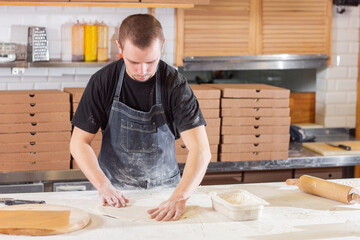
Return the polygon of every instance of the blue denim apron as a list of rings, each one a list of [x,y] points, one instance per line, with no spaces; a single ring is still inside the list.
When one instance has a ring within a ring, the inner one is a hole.
[[[99,164],[104,173],[109,179],[114,186],[124,189],[141,188],[152,188],[158,186],[176,186],[180,180],[180,175],[178,166],[175,155],[175,138],[168,126],[163,107],[161,103],[160,74],[158,69],[156,75],[156,102],[151,108],[149,112],[138,111],[130,107],[119,101],[125,70],[125,64],[123,64],[120,74],[107,126],[103,132],[101,150],[98,158]]]

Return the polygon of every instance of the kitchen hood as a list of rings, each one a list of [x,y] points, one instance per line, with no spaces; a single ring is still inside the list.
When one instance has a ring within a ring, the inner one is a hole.
[[[184,57],[184,71],[196,71],[219,70],[273,70],[296,69],[304,69],[323,68],[327,67],[327,63],[328,57],[326,54],[308,55],[282,54],[277,55],[255,55],[233,56],[202,57]]]

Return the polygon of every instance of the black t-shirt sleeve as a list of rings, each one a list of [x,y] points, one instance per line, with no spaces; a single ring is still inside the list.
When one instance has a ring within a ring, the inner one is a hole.
[[[106,115],[104,104],[104,98],[103,100],[104,93],[101,92],[100,79],[96,73],[90,79],[79,103],[78,107],[74,116],[72,120],[72,124],[77,127],[87,132],[92,133],[97,133],[103,122]]]
[[[175,75],[177,79],[176,83],[170,94],[170,102],[172,111],[173,119],[175,126],[180,133],[198,126],[207,125],[200,109],[199,104],[192,90],[187,82],[186,78],[179,73],[177,71]]]

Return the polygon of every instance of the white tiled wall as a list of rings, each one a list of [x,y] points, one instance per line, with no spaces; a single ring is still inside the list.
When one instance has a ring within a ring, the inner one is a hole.
[[[345,13],[341,14],[336,13],[336,6],[333,10],[332,27],[332,49],[331,64],[327,69],[318,70],[317,75],[316,108],[316,123],[324,125],[326,127],[347,127],[354,128],[356,123],[357,80],[358,74],[359,30],[359,7],[347,7]]]
[[[118,56],[118,50],[115,41],[117,39],[118,29],[123,19],[132,14],[139,13],[147,13],[147,8],[129,8],[97,7],[34,7],[0,6],[0,42],[14,42],[26,46],[27,42],[27,30],[28,26],[39,26],[46,27],[49,43],[50,58],[54,59],[58,59],[62,57],[61,28],[67,23],[74,23],[78,20],[88,22],[102,21],[109,26],[109,55],[115,60]],[[11,68],[0,68],[0,90],[25,89],[57,89],[61,90],[65,87],[85,87],[91,75],[101,68],[29,68],[25,69],[25,73],[20,75],[11,75]],[[172,66],[174,62],[175,34],[175,11],[171,8],[156,8],[155,15],[162,24],[166,40],[162,59]]]

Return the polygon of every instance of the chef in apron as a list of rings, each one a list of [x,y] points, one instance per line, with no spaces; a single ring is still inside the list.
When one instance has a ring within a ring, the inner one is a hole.
[[[117,45],[124,58],[103,68],[93,75],[86,88],[72,122],[74,128],[70,144],[70,150],[79,167],[98,191],[102,204],[118,207],[125,207],[129,200],[122,194],[121,189],[148,189],[156,187],[175,187],[174,191],[170,198],[162,203],[156,208],[148,210],[150,217],[159,220],[177,220],[184,211],[186,202],[202,180],[211,157],[209,145],[204,125],[206,124],[202,116],[195,97],[187,84],[175,70],[159,59],[161,55],[165,41],[160,23],[153,16],[146,14],[136,14],[125,19],[121,25]],[[175,146],[174,142],[177,129],[189,152],[183,174],[181,179],[175,155]],[[102,130],[102,141],[100,153],[97,158],[90,145],[100,125]],[[163,99],[176,99],[172,105]],[[170,129],[176,124],[176,130]],[[133,84],[135,88],[131,89]]]

